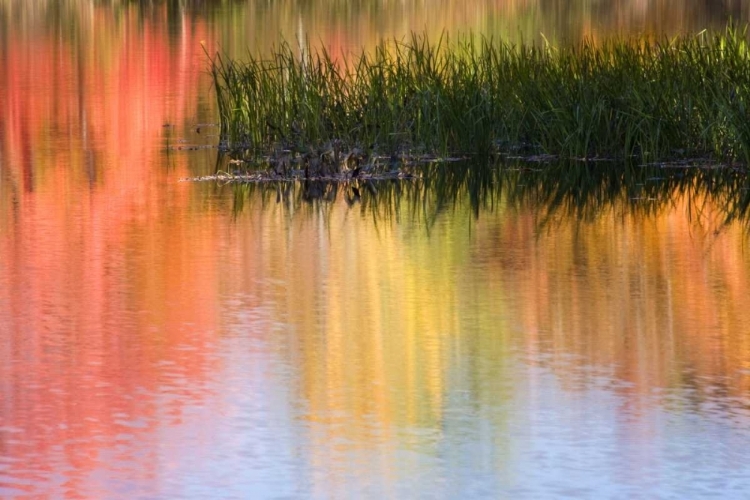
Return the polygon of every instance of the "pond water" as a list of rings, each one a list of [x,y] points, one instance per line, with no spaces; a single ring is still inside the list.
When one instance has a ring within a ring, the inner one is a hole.
[[[694,183],[638,198],[624,194],[577,203],[536,188],[519,197],[494,178],[479,197],[471,178],[453,182],[450,193],[420,181],[373,185],[356,202],[327,185],[328,198],[309,199],[300,185],[234,186],[180,180],[215,171],[218,129],[205,52],[219,48],[235,55],[298,36],[346,52],[416,29],[434,33],[463,30],[510,38],[569,40],[631,32],[676,34],[748,17],[747,1],[710,8],[710,2],[427,1],[423,2],[117,2],[0,0],[0,498],[748,498],[750,491],[750,249],[747,223],[741,218],[725,224],[734,197],[706,197]],[[520,176],[513,191],[535,180]]]

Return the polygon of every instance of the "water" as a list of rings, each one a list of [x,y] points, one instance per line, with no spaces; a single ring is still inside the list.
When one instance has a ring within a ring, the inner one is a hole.
[[[504,193],[477,204],[465,193],[441,200],[409,183],[398,198],[393,186],[379,185],[380,205],[363,193],[362,203],[302,201],[299,186],[277,200],[276,186],[253,190],[179,180],[213,171],[216,162],[215,111],[202,47],[221,46],[232,54],[301,34],[345,50],[417,29],[472,29],[495,34],[543,33],[560,40],[610,32],[695,30],[747,12],[744,2],[731,11],[701,10],[691,3],[649,3],[588,10],[586,4],[558,5],[439,2],[433,6],[376,4],[240,3],[186,6],[174,2],[94,6],[87,2],[0,2],[0,498],[564,498],[744,498],[750,494],[750,266],[746,222],[725,225],[721,203],[689,193],[635,207],[623,196],[578,214]]]

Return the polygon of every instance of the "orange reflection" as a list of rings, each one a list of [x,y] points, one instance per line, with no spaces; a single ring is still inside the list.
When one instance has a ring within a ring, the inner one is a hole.
[[[163,164],[164,136],[195,126],[200,93],[208,94],[201,43],[209,39],[205,22],[185,15],[176,20],[183,29],[175,36],[166,6],[144,10],[134,6],[113,9],[93,7],[87,1],[75,12],[61,15],[60,26],[46,26],[44,17],[31,16],[19,26],[9,22],[0,53],[0,330],[8,350],[0,363],[3,401],[0,411],[0,442],[3,456],[21,457],[6,473],[19,481],[15,489],[28,482],[29,493],[51,476],[62,461],[70,466],[58,491],[66,498],[83,498],[88,474],[102,464],[102,453],[120,448],[125,443],[152,442],[160,419],[179,420],[183,406],[206,397],[200,383],[215,369],[211,350],[217,315],[216,281],[212,281],[216,234],[223,222],[206,219],[195,223],[191,190],[177,184],[176,179],[190,175],[187,157],[175,157],[167,169]],[[152,452],[146,454],[140,468],[144,478],[153,478],[158,465]],[[173,394],[168,403],[156,403],[160,394]]]
[[[106,462],[105,453],[138,455],[137,481],[159,483],[159,425],[180,423],[185,405],[204,403],[218,386],[209,382],[224,361],[214,342],[231,329],[220,314],[223,297],[249,296],[244,307],[272,304],[273,319],[292,333],[269,337],[273,352],[293,367],[293,383],[305,408],[301,417],[308,426],[314,495],[328,497],[345,487],[336,450],[375,451],[361,468],[363,481],[404,475],[389,458],[396,446],[432,453],[442,431],[451,384],[461,377],[468,404],[497,405],[513,397],[511,362],[516,348],[535,361],[543,354],[569,388],[581,384],[581,367],[613,369],[612,378],[629,383],[616,388],[634,408],[654,389],[714,384],[731,395],[747,394],[750,359],[746,235],[737,227],[715,234],[686,220],[686,201],[650,220],[609,211],[582,228],[569,222],[541,234],[533,207],[516,213],[505,207],[476,221],[465,207],[428,223],[377,224],[342,204],[292,215],[281,206],[248,211],[233,222],[213,189],[177,184],[177,179],[211,168],[210,156],[164,156],[165,141],[185,136],[212,107],[201,44],[240,54],[253,37],[258,47],[298,36],[322,42],[335,53],[371,45],[383,36],[402,36],[414,28],[436,36],[445,29],[507,35],[553,33],[552,39],[615,31],[699,29],[716,20],[689,2],[618,2],[591,13],[588,3],[517,1],[402,3],[365,3],[317,2],[306,12],[300,2],[242,3],[195,16],[166,4],[96,7],[90,2],[66,2],[53,27],[34,9],[46,3],[0,0],[5,22],[0,33],[0,342],[0,452],[24,459],[4,472],[27,482],[29,494],[67,463],[60,496],[83,498],[89,474]],[[435,438],[403,443],[399,430],[421,429]],[[498,429],[511,417],[498,410],[490,417]],[[736,2],[737,18],[747,18],[745,2]]]
[[[614,377],[630,383],[630,390],[645,396],[656,388],[691,386],[710,391],[708,385],[725,380],[724,390],[739,397],[746,393],[750,379],[742,374],[750,364],[750,343],[744,333],[750,323],[748,304],[750,260],[745,249],[747,233],[740,225],[721,228],[721,211],[702,201],[682,196],[675,201],[675,207],[651,218],[610,210],[583,228],[571,221],[563,221],[548,231],[537,232],[537,221],[532,214],[500,221],[483,220],[480,224],[482,237],[474,251],[475,258],[485,262],[490,279],[506,283],[514,292],[509,298],[520,306],[520,319],[527,334],[525,348],[530,353],[576,353],[584,363],[615,368]],[[702,204],[705,210],[699,215],[686,215]]]
[[[688,217],[689,201],[679,197],[673,205],[650,217],[615,206],[586,223],[565,218],[542,228],[536,206],[517,210],[502,206],[473,220],[468,206],[443,215],[428,227],[405,216],[400,224],[377,223],[342,203],[331,206],[284,208],[283,203],[262,207],[256,200],[246,207],[230,250],[232,263],[246,262],[241,278],[228,284],[239,293],[248,290],[275,306],[274,315],[290,327],[278,342],[278,352],[297,368],[300,399],[306,403],[303,417],[309,425],[309,460],[320,475],[313,484],[321,496],[347,496],[350,483],[365,484],[372,478],[409,478],[410,470],[392,468],[397,446],[428,455],[436,454],[448,410],[454,407],[446,399],[461,386],[467,389],[461,408],[493,408],[487,415],[496,430],[509,427],[513,403],[524,390],[539,390],[540,380],[520,380],[515,358],[551,368],[563,386],[574,392],[605,379],[623,403],[622,416],[646,415],[657,401],[670,406],[669,393],[694,389],[698,403],[720,392],[729,398],[745,398],[749,388],[750,344],[745,333],[750,325],[750,257],[745,250],[746,234],[741,226],[719,227],[720,211],[706,204],[700,219]],[[648,425],[620,431],[630,440],[649,439],[647,435],[634,436],[631,431],[648,432]],[[424,430],[425,438],[404,443],[404,430]],[[367,452],[368,463],[358,467],[348,461]],[[352,470],[362,471],[362,477],[351,479]],[[499,441],[494,445],[501,451],[509,444]],[[414,207],[401,207],[405,215]]]

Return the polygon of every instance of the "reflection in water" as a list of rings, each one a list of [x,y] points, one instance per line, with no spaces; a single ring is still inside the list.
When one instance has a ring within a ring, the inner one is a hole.
[[[721,330],[721,342],[734,344],[720,355],[728,357],[716,366],[726,367],[730,357],[733,374],[741,373],[748,354],[743,332],[748,319],[742,308],[747,290],[747,260],[742,249],[746,236],[747,196],[744,177],[695,168],[657,168],[662,178],[645,168],[609,168],[603,164],[560,165],[568,172],[577,167],[589,177],[554,181],[547,177],[558,165],[536,172],[524,169],[484,170],[454,164],[445,166],[446,175],[433,174],[417,181],[373,183],[373,189],[360,188],[361,200],[353,205],[345,193],[359,183],[329,185],[323,195],[311,200],[305,184],[251,184],[219,187],[233,193],[235,217],[241,221],[249,214],[266,213],[278,220],[282,234],[308,225],[330,244],[342,240],[370,241],[372,237],[344,232],[350,219],[371,221],[376,241],[399,234],[404,245],[437,239],[445,244],[424,254],[415,254],[412,264],[424,275],[418,280],[439,297],[451,297],[456,276],[441,274],[458,266],[476,267],[471,283],[512,283],[507,290],[527,294],[527,300],[507,297],[521,312],[531,307],[535,318],[526,331],[551,331],[558,320],[567,325],[559,340],[572,343],[579,328],[607,343],[617,339],[627,345],[628,332],[671,332],[666,336],[700,334],[697,338],[679,339],[680,348],[715,340],[714,334],[700,333]],[[334,267],[333,249],[320,242],[320,263],[303,248],[297,259],[268,250],[260,252],[270,259],[296,262],[305,256],[328,273],[343,273],[333,281],[359,288],[356,278],[346,266],[357,263],[357,251]],[[373,258],[371,249],[362,254],[373,276],[404,275],[405,271],[387,272],[392,260],[410,261],[411,253],[400,247]],[[437,299],[434,305],[420,303],[419,310],[440,324],[445,305]],[[353,307],[369,301],[364,297],[347,298],[343,291],[335,308]],[[695,346],[695,355],[716,351]],[[685,365],[694,369],[703,363],[695,359]],[[548,318],[552,310],[570,317]],[[327,281],[316,273],[310,280]],[[744,394],[744,381],[735,394]],[[689,381],[700,386],[701,376]],[[594,350],[598,356],[611,348]],[[425,277],[437,273],[434,283]],[[589,322],[599,317],[596,328]],[[362,316],[377,316],[374,310]],[[464,249],[467,236],[472,243]],[[585,317],[589,323],[577,323]]]
[[[242,212],[247,202],[259,204],[263,209],[275,201],[296,214],[305,204],[314,209],[327,210],[326,205],[343,200],[349,208],[357,206],[361,213],[370,213],[375,221],[398,219],[405,215],[434,222],[441,213],[464,203],[468,205],[477,219],[482,211],[493,210],[502,203],[520,209],[535,210],[541,225],[560,220],[589,220],[610,212],[645,217],[654,216],[678,205],[685,207],[685,216],[696,225],[711,225],[716,232],[729,223],[747,224],[750,213],[750,192],[745,168],[724,167],[688,162],[669,164],[639,165],[605,161],[520,161],[512,162],[502,161],[488,167],[480,162],[455,162],[407,166],[408,177],[404,179],[347,179],[343,181],[309,180],[298,181],[280,180],[265,180],[233,183],[234,212]]]
[[[534,172],[513,172],[502,186],[471,194],[467,186],[492,184],[450,164],[451,181],[432,175],[429,189],[418,183],[378,184],[378,197],[362,196],[361,203],[349,206],[341,192],[335,201],[305,199],[303,185],[291,186],[280,198],[273,184],[219,187],[245,199],[243,209],[235,214],[237,223],[265,229],[264,236],[236,250],[238,257],[261,254],[279,289],[269,300],[290,328],[281,343],[295,347],[288,360],[299,368],[304,417],[312,422],[314,463],[325,465],[321,482],[342,496],[352,493],[347,474],[363,470],[355,461],[362,447],[383,458],[381,464],[368,455],[370,477],[390,477],[396,494],[417,478],[447,469],[460,477],[468,466],[478,472],[470,478],[488,488],[528,495],[590,495],[610,489],[614,495],[682,490],[672,465],[685,460],[702,471],[691,488],[727,491],[725,483],[744,485],[741,470],[733,465],[748,442],[748,362],[748,258],[743,249],[746,233],[742,224],[723,225],[725,215],[713,201],[731,197],[732,192],[706,194],[695,185],[711,173],[689,170],[665,190],[648,184],[633,188],[658,200],[635,200],[611,178],[599,178],[588,194],[533,182]],[[705,464],[688,458],[702,446],[692,440],[696,431],[720,440],[721,451],[705,455]],[[575,199],[576,204],[537,204],[547,194]],[[426,490],[450,497],[450,485],[432,486]],[[717,227],[706,223],[712,210],[719,215]],[[696,205],[702,207],[700,214],[687,216]],[[568,470],[550,479],[549,470]],[[540,481],[518,482],[519,475]],[[558,484],[560,490],[533,485]],[[568,207],[584,217],[569,217]],[[449,452],[454,445],[468,455]]]
[[[742,179],[699,170],[627,170],[628,182],[600,166],[549,166],[544,170],[472,170],[453,164],[421,181],[322,185],[271,184],[234,186],[177,182],[214,169],[215,150],[177,151],[166,146],[214,143],[197,124],[216,121],[201,43],[241,53],[254,37],[270,44],[279,32],[317,36],[330,47],[358,47],[421,25],[500,32],[499,25],[568,37],[619,29],[698,29],[728,14],[687,2],[618,2],[591,9],[589,3],[509,2],[436,2],[425,8],[410,2],[57,2],[0,0],[0,497],[104,498],[333,497],[647,497],[699,495],[747,496],[746,454],[750,446],[750,340],[750,257],[747,252],[746,195]],[[555,168],[573,169],[571,185],[549,182]],[[744,20],[744,2],[732,6]]]

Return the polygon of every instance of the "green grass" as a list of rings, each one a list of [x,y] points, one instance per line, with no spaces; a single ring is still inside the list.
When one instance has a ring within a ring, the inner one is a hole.
[[[750,62],[747,27],[728,26],[724,31],[665,39],[614,39],[598,45],[588,41],[569,46],[516,45],[489,38],[468,36],[451,39],[446,35],[435,42],[416,34],[404,41],[382,42],[376,49],[345,61],[335,61],[325,49],[303,51],[303,58],[287,43],[266,56],[249,54],[246,62],[231,60],[219,54],[210,59],[220,115],[222,148],[257,157],[281,152],[296,157],[312,157],[334,149],[336,158],[357,147],[368,154],[507,155],[548,154],[563,158],[604,158],[655,161],[694,158],[750,164]]]

